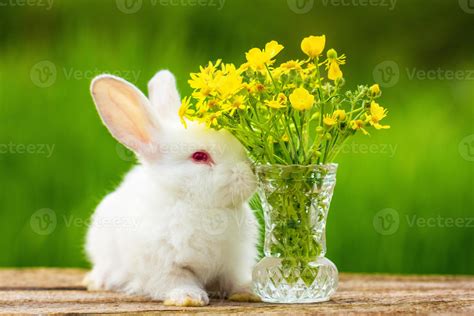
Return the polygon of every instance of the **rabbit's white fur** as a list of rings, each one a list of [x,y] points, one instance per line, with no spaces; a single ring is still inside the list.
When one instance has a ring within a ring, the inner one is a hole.
[[[209,303],[208,292],[218,292],[228,295],[246,292],[251,300],[249,285],[251,280],[251,271],[256,258],[257,223],[247,201],[255,189],[254,177],[242,146],[232,135],[224,131],[217,132],[189,122],[187,129],[180,123],[177,113],[180,101],[173,75],[168,71],[161,71],[149,82],[150,100],[146,98],[136,87],[122,79],[109,75],[102,75],[94,79],[91,86],[92,94],[101,118],[114,137],[136,153],[141,163],[129,172],[120,186],[104,198],[95,211],[87,236],[86,251],[93,267],[87,278],[89,288],[121,291],[132,294],[143,295],[175,305],[205,305]],[[196,163],[190,158],[195,151],[206,151],[212,156],[213,164]]]

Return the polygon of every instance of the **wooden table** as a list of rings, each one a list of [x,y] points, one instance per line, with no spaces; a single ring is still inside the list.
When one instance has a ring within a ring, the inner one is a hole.
[[[237,303],[220,300],[212,300],[210,305],[202,308],[187,308],[169,307],[143,298],[108,292],[89,292],[80,284],[85,271],[78,269],[4,269],[0,270],[0,313],[90,313],[161,312],[165,314],[183,313],[188,314],[257,314],[336,313],[425,313],[463,313],[467,315],[474,315],[474,276],[415,276],[348,274],[341,273],[338,292],[330,302],[315,304],[289,305],[260,303]]]

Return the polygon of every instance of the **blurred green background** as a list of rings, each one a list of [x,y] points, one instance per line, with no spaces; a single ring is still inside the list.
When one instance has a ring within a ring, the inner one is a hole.
[[[388,107],[390,130],[375,133],[370,137],[356,136],[339,158],[338,181],[327,228],[328,255],[342,271],[406,273],[439,273],[474,274],[474,114],[474,1],[394,1],[380,0],[368,5],[366,1],[306,0],[273,1],[201,0],[36,1],[30,6],[19,0],[0,1],[0,235],[0,266],[88,266],[82,248],[89,217],[102,197],[116,186],[133,163],[131,155],[116,143],[101,124],[88,91],[92,77],[103,72],[110,72],[126,78],[145,90],[147,81],[159,69],[168,68],[176,74],[182,95],[189,93],[188,74],[202,64],[221,57],[230,62],[241,63],[248,48],[260,47],[273,38],[286,46],[278,61],[304,57],[299,48],[300,39],[309,35],[327,34],[327,46],[348,54],[348,64],[343,68],[349,89],[357,84],[379,82],[383,89],[382,105]]]

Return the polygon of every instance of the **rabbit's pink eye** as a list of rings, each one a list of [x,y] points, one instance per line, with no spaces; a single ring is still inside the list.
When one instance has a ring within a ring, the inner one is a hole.
[[[211,164],[212,162],[212,160],[210,156],[207,152],[201,151],[193,153],[192,158],[193,161],[199,163]]]

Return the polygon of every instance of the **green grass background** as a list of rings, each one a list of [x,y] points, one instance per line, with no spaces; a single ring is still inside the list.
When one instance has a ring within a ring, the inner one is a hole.
[[[279,59],[304,58],[298,47],[302,38],[311,34],[327,34],[328,47],[334,47],[348,55],[348,64],[343,68],[349,89],[359,83],[373,83],[375,65],[388,60],[396,61],[400,70],[399,80],[391,87],[383,89],[382,104],[390,109],[388,122],[393,128],[367,137],[358,136],[353,139],[355,150],[348,150],[339,157],[340,170],[327,228],[328,255],[342,271],[406,273],[439,273],[474,274],[474,238],[473,209],[474,148],[470,154],[461,140],[474,133],[473,119],[474,75],[469,80],[467,71],[474,69],[474,15],[463,11],[456,1],[399,1],[393,10],[380,6],[342,6],[315,0],[313,9],[304,14],[297,14],[290,9],[287,1],[245,1],[227,0],[222,10],[211,6],[161,5],[159,1],[143,0],[143,7],[135,14],[125,14],[118,9],[116,1],[57,1],[51,7],[7,5],[0,7],[0,144],[47,144],[55,148],[50,158],[41,153],[23,154],[10,151],[0,154],[0,266],[87,266],[82,247],[88,219],[101,198],[116,186],[133,162],[123,158],[123,152],[99,121],[88,91],[91,77],[102,72],[115,72],[145,89],[147,81],[159,69],[168,68],[176,74],[182,95],[191,92],[186,82],[189,73],[208,61],[220,58],[237,63],[244,61],[243,53],[251,47],[260,47],[273,38],[286,46]],[[35,233],[30,221],[35,212],[45,208],[53,210],[57,218],[57,226],[49,235]],[[43,60],[53,62],[58,75],[51,86],[43,88],[35,84],[34,65]],[[373,224],[378,212],[389,207],[399,215],[398,230],[387,235]],[[414,70],[462,70],[466,79],[446,79],[439,75],[435,79],[411,78],[408,72]],[[411,224],[413,217],[442,219],[433,227]],[[449,219],[463,221],[459,227],[443,227]],[[361,144],[372,145],[375,149],[366,152]],[[383,149],[396,148],[392,153]]]

